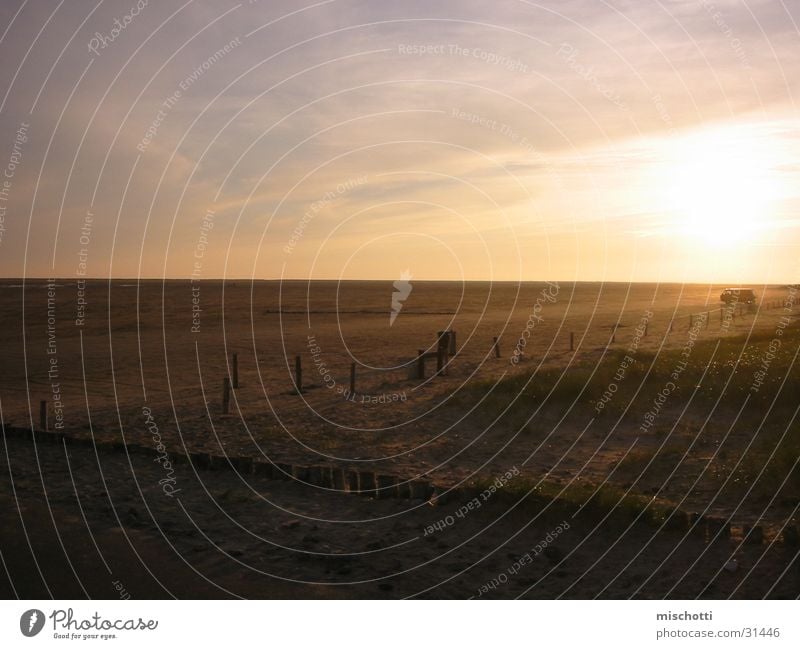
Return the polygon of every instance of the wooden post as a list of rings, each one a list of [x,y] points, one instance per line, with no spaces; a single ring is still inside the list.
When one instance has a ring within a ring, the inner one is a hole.
[[[224,414],[228,414],[229,410],[230,390],[230,379],[227,377],[223,377],[222,412]]]
[[[233,352],[232,357],[232,385],[235,390],[239,388],[238,361],[238,354]]]
[[[295,387],[299,395],[302,391],[302,371],[301,356],[297,355],[295,359]]]
[[[574,351],[574,332],[570,332],[569,338],[570,342],[569,344],[570,346],[570,351]]]
[[[451,330],[449,334],[449,345],[448,354],[451,356],[455,356],[457,352],[456,335],[456,330]]]
[[[418,370],[417,375],[419,379],[425,379],[425,365],[424,350],[418,350],[417,365]]]
[[[499,341],[498,337],[493,337],[493,347],[495,355],[496,358],[500,358],[500,354]]]
[[[356,363],[352,361],[350,369],[350,394],[353,395],[355,394],[356,370]]]
[[[613,344],[615,343],[616,331],[617,325],[614,325],[612,328],[611,344]]]
[[[437,332],[437,376],[446,374],[446,367],[448,360],[448,355],[450,347],[450,342],[451,332],[449,330]]]
[[[48,416],[47,401],[43,400],[40,403],[40,427],[42,431],[49,431],[48,422]]]
[[[649,322],[645,322],[644,329],[643,337],[645,337],[649,334],[648,333]]]

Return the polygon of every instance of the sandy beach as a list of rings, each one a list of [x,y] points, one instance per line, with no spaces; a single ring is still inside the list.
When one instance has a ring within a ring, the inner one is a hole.
[[[639,431],[640,415],[616,418],[598,408],[599,399],[574,390],[569,401],[525,402],[523,386],[571,379],[617,354],[637,356],[677,353],[688,343],[746,340],[776,329],[788,289],[764,288],[761,308],[720,313],[719,287],[688,285],[418,283],[390,325],[392,283],[158,282],[6,282],[0,287],[6,335],[0,393],[4,426],[41,429],[39,401],[48,401],[48,427],[61,441],[51,445],[7,438],[7,522],[15,531],[5,542],[5,551],[27,537],[49,549],[73,542],[82,548],[76,566],[30,585],[31,593],[62,587],[66,596],[111,596],[115,578],[136,596],[259,597],[596,597],[795,596],[798,586],[794,549],[782,541],[785,525],[794,525],[797,503],[791,494],[769,500],[721,491],[705,471],[720,442],[708,419],[721,426],[736,414],[731,405],[708,407],[675,397],[659,416],[660,436]],[[456,520],[470,493],[510,471],[519,484],[547,483],[549,489],[612,487],[733,523],[732,535],[712,542],[660,526],[598,522],[584,511],[537,515],[543,506],[508,494]],[[200,471],[184,462],[189,453],[365,472],[430,483],[443,498],[382,498],[316,486],[302,476],[281,481],[234,471]],[[479,592],[566,519],[571,527],[516,580]],[[439,376],[434,352],[426,363],[426,378],[411,378],[419,351],[435,352],[437,331],[456,330],[456,350]],[[665,435],[672,450],[684,444],[685,457],[662,470],[639,475],[630,468],[631,459],[663,447]],[[487,397],[516,377],[521,381],[514,418],[494,418]],[[231,391],[228,414],[222,412],[222,379],[232,378],[235,353],[239,386]],[[724,438],[732,453],[748,444],[748,433],[737,430]],[[744,525],[762,527],[765,544],[748,542]],[[161,563],[175,567],[167,581],[147,569]],[[294,389],[296,356],[303,367],[302,392]],[[29,565],[41,552],[21,552],[17,565]],[[350,363],[356,363],[356,393],[349,393]],[[102,447],[70,445],[69,439],[96,440]],[[752,580],[747,568],[758,565],[761,577]],[[447,528],[426,536],[427,526]],[[95,555],[108,552],[116,565]],[[776,578],[763,580],[766,565]]]

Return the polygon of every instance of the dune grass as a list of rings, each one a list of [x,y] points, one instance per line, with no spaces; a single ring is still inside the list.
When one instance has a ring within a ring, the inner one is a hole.
[[[573,404],[577,407],[588,406],[589,414],[597,414],[594,407],[613,384],[613,395],[603,406],[600,413],[620,413],[626,410],[642,410],[662,388],[670,382],[676,384],[669,401],[681,402],[691,396],[698,405],[713,403],[719,396],[739,402],[749,394],[749,405],[768,407],[776,397],[775,408],[794,407],[797,403],[797,390],[800,379],[800,366],[791,363],[800,344],[800,327],[792,325],[780,337],[781,345],[768,367],[759,385],[755,374],[764,369],[762,364],[776,333],[770,331],[754,333],[748,340],[743,336],[732,336],[715,340],[700,340],[695,343],[688,358],[683,357],[681,348],[666,349],[658,353],[640,351],[632,355],[623,347],[610,349],[598,364],[580,362],[566,369],[545,368],[537,372],[517,374],[501,380],[495,387],[493,381],[474,382],[464,398],[472,400],[491,391],[479,408],[484,414],[495,416],[506,410],[509,417],[521,414],[528,417],[532,407],[545,402],[561,406]]]
[[[618,464],[615,480],[635,479],[650,464],[645,475],[655,482],[662,480],[678,465],[694,461],[696,474],[719,486],[724,485],[731,495],[749,492],[753,498],[767,498],[777,494],[785,502],[800,498],[800,425],[794,416],[800,402],[800,369],[794,358],[800,345],[800,327],[793,323],[777,334],[775,329],[760,331],[750,336],[732,335],[715,340],[696,340],[687,359],[682,347],[666,349],[658,354],[641,350],[632,355],[622,346],[609,350],[598,364],[580,363],[565,370],[549,368],[508,377],[494,386],[492,381],[472,385],[460,405],[470,405],[492,390],[477,409],[477,417],[485,423],[499,417],[500,426],[521,427],[538,411],[527,430],[535,431],[538,424],[548,429],[553,420],[567,413],[563,428],[581,430],[592,417],[599,426],[617,424],[617,430],[633,439],[636,435],[658,442],[637,450]],[[640,426],[664,387],[671,389],[652,425],[643,431]],[[686,331],[673,334],[675,343],[686,344]],[[601,408],[597,407],[610,387],[614,389]],[[712,458],[712,465],[705,470],[705,457]],[[695,443],[683,458],[693,439]],[[658,451],[662,439],[666,445]]]

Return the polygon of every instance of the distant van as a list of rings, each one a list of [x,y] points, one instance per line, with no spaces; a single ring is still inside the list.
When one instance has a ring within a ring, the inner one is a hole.
[[[752,304],[756,302],[756,295],[752,289],[748,288],[725,288],[720,295],[720,301],[721,301],[727,304],[732,303],[741,303]]]

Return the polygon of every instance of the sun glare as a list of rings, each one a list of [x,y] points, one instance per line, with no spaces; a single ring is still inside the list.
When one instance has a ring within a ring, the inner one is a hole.
[[[755,133],[731,129],[692,136],[675,145],[671,161],[666,170],[664,185],[667,189],[667,203],[677,233],[704,246],[729,246],[750,241],[773,219],[772,206],[779,197],[779,176],[774,169],[775,155],[769,136],[760,137]]]

